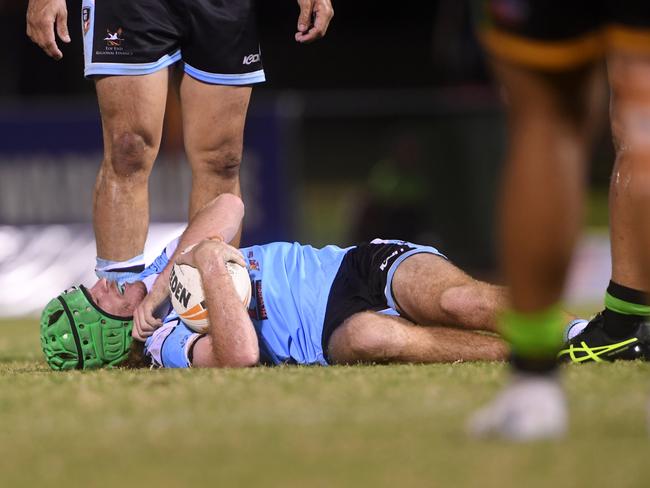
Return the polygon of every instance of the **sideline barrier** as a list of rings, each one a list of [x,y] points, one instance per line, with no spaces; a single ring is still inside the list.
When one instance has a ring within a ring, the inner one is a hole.
[[[79,284],[92,285],[96,279],[94,272],[96,250],[92,226],[88,224],[60,225],[0,226],[0,307],[0,317],[15,317],[39,314],[44,305],[53,297],[71,286]],[[145,250],[145,258],[147,262],[152,261],[169,241],[181,233],[185,225],[180,223],[167,223],[163,224],[151,224]]]

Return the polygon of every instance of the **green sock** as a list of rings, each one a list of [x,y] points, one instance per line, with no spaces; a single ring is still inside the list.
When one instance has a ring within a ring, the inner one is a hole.
[[[605,294],[605,305],[608,310],[627,315],[650,316],[650,306],[636,303],[628,302],[614,297],[608,293]]]
[[[619,284],[611,280],[605,296],[604,327],[605,331],[611,338],[622,338],[636,330],[640,320],[650,317],[650,307],[648,304],[647,294],[643,291],[630,288]]]
[[[559,304],[555,304],[541,311],[532,313],[522,313],[511,310],[505,311],[501,317],[500,328],[503,337],[510,342],[513,355],[523,358],[553,358],[562,347],[564,330],[566,323],[566,319]]]

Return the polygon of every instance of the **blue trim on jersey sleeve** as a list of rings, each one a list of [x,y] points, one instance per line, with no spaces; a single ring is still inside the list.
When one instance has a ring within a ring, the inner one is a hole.
[[[186,368],[191,367],[185,348],[187,341],[194,337],[200,335],[190,329],[181,321],[165,339],[161,347],[161,358],[162,366],[166,368]]]
[[[446,259],[448,258],[435,248],[430,246],[423,246],[407,242],[403,242],[405,246],[412,247],[414,248],[398,257],[388,271],[386,284],[384,292],[389,307],[397,311],[397,305],[392,292],[392,283],[394,275],[398,267],[404,260],[413,255],[421,253],[427,253],[436,255]]]
[[[167,253],[167,246],[161,253],[147,268],[151,274],[161,274],[169,262],[169,257]]]
[[[91,62],[86,65],[83,75],[87,77],[95,75],[145,75],[153,73],[175,63],[181,59],[181,53],[179,49],[176,52],[162,56],[158,61],[150,63],[97,63]]]
[[[185,72],[194,78],[206,83],[224,85],[245,85],[259,83],[266,81],[264,70],[262,69],[253,72],[237,74],[220,74],[207,72],[193,67],[186,62],[184,65]]]
[[[158,257],[141,272],[137,275],[135,281],[142,281],[146,278],[153,275],[158,275],[162,272],[169,262],[169,258],[167,254],[167,248],[165,248]]]

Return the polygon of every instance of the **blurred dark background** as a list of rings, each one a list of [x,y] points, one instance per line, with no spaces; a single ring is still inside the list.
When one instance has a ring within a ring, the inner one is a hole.
[[[463,1],[435,0],[425,2],[407,0],[390,9],[382,8],[381,4],[365,0],[353,2],[334,2],[336,15],[325,40],[306,46],[297,44],[293,38],[296,26],[298,8],[294,0],[259,0],[257,4],[261,40],[268,83],[263,89],[293,89],[302,90],[323,89],[420,88],[486,79],[479,50],[472,34],[469,11]],[[68,0],[69,27],[73,42],[62,49],[66,57],[60,62],[51,61],[25,37],[25,16],[28,0],[0,0],[0,40],[5,47],[0,55],[5,67],[9,67],[0,81],[1,94],[22,98],[41,96],[92,96],[92,85],[79,76],[83,66],[80,21],[81,1]]]
[[[245,234],[249,240],[298,239],[318,244],[333,243],[346,244],[375,237],[411,239],[438,246],[456,262],[486,276],[495,268],[493,225],[494,200],[505,138],[501,109],[473,32],[470,8],[460,0],[417,1],[405,0],[387,9],[386,4],[367,0],[334,2],[335,17],[325,38],[311,45],[299,45],[293,40],[299,7],[294,0],[258,0],[258,14],[266,82],[254,89],[247,130],[243,174],[250,230]],[[64,60],[53,62],[25,37],[26,0],[0,0],[0,67],[0,175],[3,195],[0,199],[0,223],[16,225],[90,221],[91,184],[99,162],[101,147],[99,123],[92,82],[84,80],[79,0],[68,1],[71,44],[63,47]],[[152,178],[152,221],[183,221],[187,201],[187,175],[178,146],[167,140]],[[58,213],[50,201],[24,203],[24,195],[55,181],[58,185],[71,184],[63,174],[77,174],[87,190],[59,198]],[[604,194],[612,158],[607,135],[603,134],[592,175],[595,194]],[[156,195],[156,188],[169,188],[170,184],[186,186],[180,202],[169,202],[167,195]]]

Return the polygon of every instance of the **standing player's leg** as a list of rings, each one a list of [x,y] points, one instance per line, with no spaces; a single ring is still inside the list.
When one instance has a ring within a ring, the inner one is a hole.
[[[556,367],[556,355],[562,344],[565,321],[559,305],[567,269],[581,221],[583,189],[590,136],[590,86],[596,70],[591,66],[554,72],[533,70],[498,61],[495,65],[496,75],[505,88],[510,136],[501,201],[501,256],[510,290],[512,309],[505,314],[500,329],[511,344],[515,378],[499,397],[475,416],[470,428],[477,434],[494,433],[498,435],[525,440],[558,436],[566,431],[567,413],[561,388],[552,374]],[[534,397],[539,400],[532,409],[529,399]]]
[[[611,121],[616,153],[616,160],[610,190],[610,223],[612,239],[612,281],[636,292],[636,298],[629,301],[611,294],[611,298],[619,299],[623,314],[650,316],[646,293],[650,290],[650,257],[647,251],[650,246],[650,220],[647,213],[650,208],[650,56],[633,56],[620,54],[609,55],[608,68],[611,91]],[[630,333],[632,327],[626,327],[625,321],[621,321],[621,330],[611,332]],[[610,308],[615,311],[616,305]]]
[[[591,130],[590,118],[591,84],[596,71],[593,66],[557,73],[539,72],[497,61],[495,65],[496,76],[503,84],[507,100],[508,124],[510,136],[500,208],[501,220],[501,256],[510,290],[513,311],[505,322],[506,334],[515,323],[529,324],[520,327],[524,335],[541,335],[540,340],[533,341],[532,350],[523,343],[519,348],[524,358],[532,369],[553,367],[556,350],[560,345],[563,320],[558,305],[563,289],[566,272],[581,224],[585,174]],[[531,324],[543,321],[545,331]]]
[[[185,74],[182,79],[180,92],[183,118],[183,128],[186,153],[192,169],[192,185],[190,205],[190,218],[207,203],[220,194],[226,192],[241,195],[239,172],[243,149],[243,132],[251,91],[251,86],[229,86],[205,83]],[[239,245],[240,231],[232,244]]]
[[[352,364],[361,362],[386,363],[433,363],[463,361],[496,360],[505,360],[509,351],[507,345],[502,339],[494,336],[455,328],[435,326],[429,327],[422,327],[402,318],[374,312],[362,312],[353,315],[334,331],[328,343],[328,357],[333,364]]]
[[[650,265],[647,250],[650,246],[650,220],[646,209],[650,208],[650,108],[650,56],[615,53],[608,58],[608,68],[611,91],[610,113],[616,156],[609,195],[611,248],[612,252],[612,277],[605,296],[605,311],[594,318],[583,332],[574,338],[567,349],[562,352],[562,357],[578,362],[602,360],[650,358],[650,334],[647,323],[650,316],[650,308],[647,295],[650,290]]]
[[[241,195],[239,172],[242,155],[244,126],[251,92],[251,85],[265,81],[256,23],[255,1],[251,0],[230,0],[219,2],[190,2],[188,9],[192,36],[183,43],[184,74],[180,88],[185,148],[193,172],[190,208],[190,218],[205,204],[220,194],[226,192]],[[240,231],[231,243],[236,246],[240,243]]]
[[[96,87],[103,128],[104,156],[96,182],[93,209],[93,219],[97,245],[98,273],[111,262],[129,262],[133,266],[143,251],[147,233],[149,217],[148,196],[148,178],[157,155],[160,143],[167,91],[168,73],[166,68],[151,74],[139,76],[111,76],[101,77],[96,80]]]
[[[159,148],[168,86],[168,68],[180,59],[181,26],[185,18],[181,12],[168,8],[165,2],[135,2],[127,0],[113,0],[106,2],[82,0],[85,77],[91,77],[95,82],[103,129],[104,156],[96,182],[93,207],[93,221],[97,244],[97,275],[113,280],[124,281],[135,277],[144,264],[142,254],[147,233],[149,216],[148,197],[148,178]],[[154,28],[156,35],[150,35]]]

